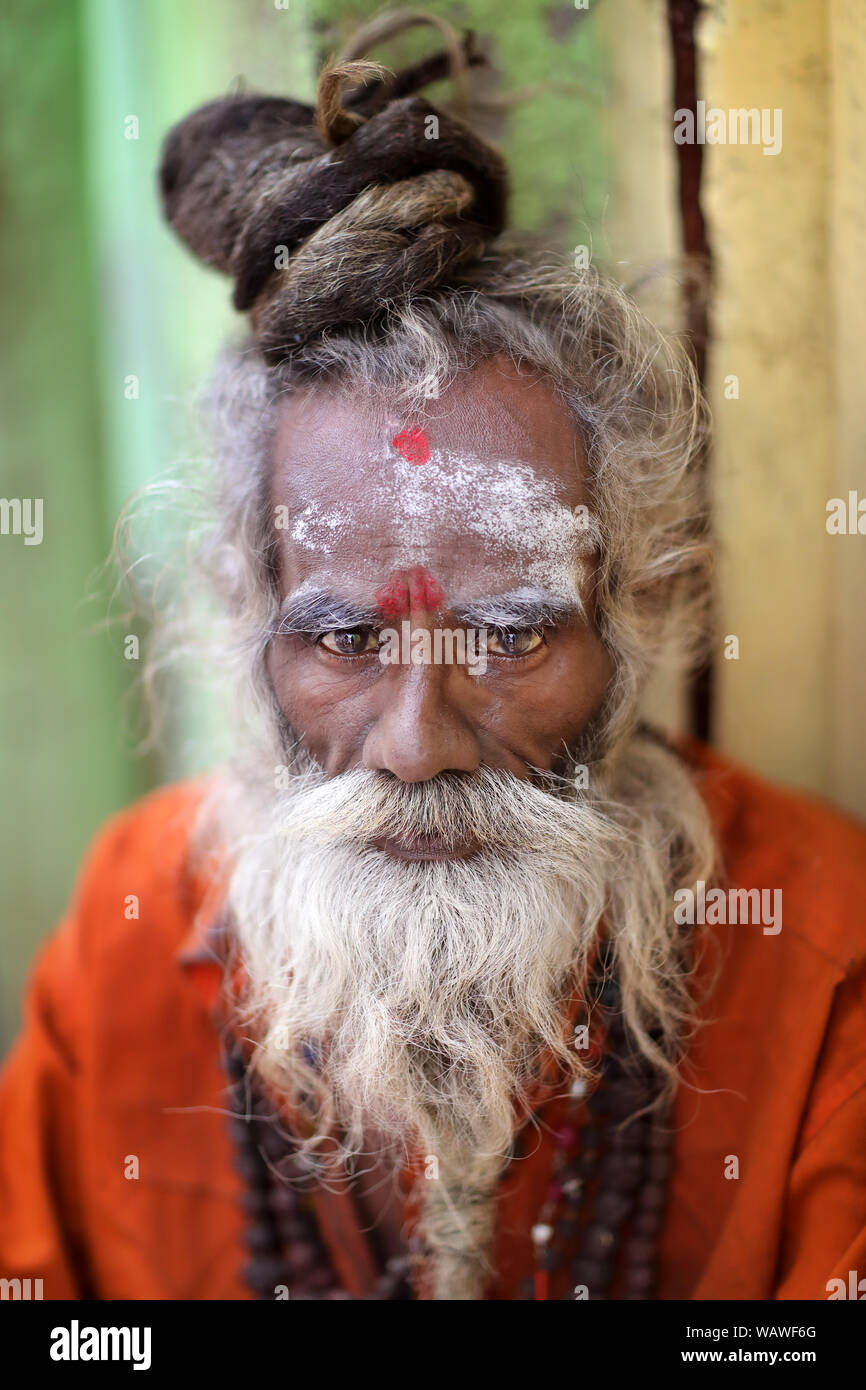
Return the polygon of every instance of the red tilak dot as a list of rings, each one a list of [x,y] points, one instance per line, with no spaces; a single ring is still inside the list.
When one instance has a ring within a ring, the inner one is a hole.
[[[386,584],[376,591],[375,598],[378,606],[384,617],[391,620],[407,616],[414,611],[437,612],[442,605],[444,595],[441,587],[431,574],[421,566],[413,569],[397,571]]]
[[[419,426],[412,429],[405,429],[397,434],[392,441],[393,447],[409,462],[416,465],[422,465],[430,459],[430,448],[423,430]]]

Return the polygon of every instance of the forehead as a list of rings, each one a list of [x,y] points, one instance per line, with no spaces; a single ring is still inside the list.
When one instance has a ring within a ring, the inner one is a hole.
[[[273,448],[271,500],[284,516],[279,538],[285,591],[305,583],[355,589],[380,583],[391,569],[420,564],[432,568],[450,591],[517,582],[560,588],[574,584],[585,536],[573,510],[587,501],[583,448],[570,418],[549,383],[495,359],[461,375],[419,414],[406,415],[382,397],[359,396],[345,390],[320,388],[288,397],[282,406]]]

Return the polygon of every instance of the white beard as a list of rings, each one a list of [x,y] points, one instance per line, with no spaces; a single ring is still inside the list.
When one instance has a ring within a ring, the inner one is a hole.
[[[630,930],[647,908],[637,876],[657,892],[666,842],[646,843],[654,871],[648,874],[597,778],[594,791],[561,794],[488,768],[471,777],[451,774],[408,786],[385,774],[356,771],[328,780],[315,768],[293,776],[287,791],[230,776],[219,797],[223,842],[231,846],[230,910],[249,984],[244,1019],[259,1044],[255,1066],[291,1111],[302,1105],[313,1122],[308,1148],[339,1129],[341,1160],[365,1152],[365,1132],[382,1135],[395,1162],[411,1147],[438,1161],[439,1181],[426,1183],[425,1234],[436,1255],[435,1297],[479,1298],[493,1215],[492,1196],[541,1057],[551,1052],[571,1078],[588,1070],[566,1032],[564,1006],[575,985],[583,981],[600,918],[616,908],[624,875],[630,886]],[[470,859],[426,862],[397,861],[369,842],[408,833],[474,838],[482,848]],[[664,1001],[657,980],[647,980],[647,1000]],[[676,933],[668,912],[667,947],[672,962]],[[636,997],[630,1011],[640,1020],[651,1010]],[[647,930],[647,962],[660,929]],[[311,1043],[324,1065],[310,1065]]]

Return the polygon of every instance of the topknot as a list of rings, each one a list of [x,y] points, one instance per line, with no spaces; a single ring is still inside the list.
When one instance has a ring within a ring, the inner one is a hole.
[[[321,72],[315,107],[280,97],[238,94],[208,103],[175,125],[164,143],[159,177],[163,206],[168,221],[199,259],[234,277],[234,307],[249,313],[255,339],[266,359],[283,360],[328,328],[376,321],[396,300],[449,282],[458,269],[479,258],[504,227],[507,190],[506,168],[500,154],[459,119],[412,92],[450,71],[463,89],[467,70],[481,62],[469,34],[461,41],[441,19],[421,14],[383,15],[359,32],[346,52]],[[367,48],[419,22],[433,24],[446,34],[446,50],[398,73],[358,58]]]

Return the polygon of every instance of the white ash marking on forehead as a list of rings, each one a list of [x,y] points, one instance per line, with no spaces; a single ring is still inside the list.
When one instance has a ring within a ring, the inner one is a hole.
[[[446,527],[482,538],[488,551],[505,559],[518,560],[528,582],[553,588],[580,588],[587,568],[580,558],[593,550],[596,543],[595,527],[581,510],[572,510],[559,500],[554,482],[538,475],[529,464],[505,460],[486,461],[449,451],[434,450],[425,465],[411,464],[401,458],[368,456],[366,462],[379,468],[381,475],[376,484],[377,505],[386,512],[404,547],[394,564],[425,563],[427,550],[441,539]],[[311,502],[294,519],[290,533],[295,543],[320,554],[333,554],[357,525],[348,506]]]

